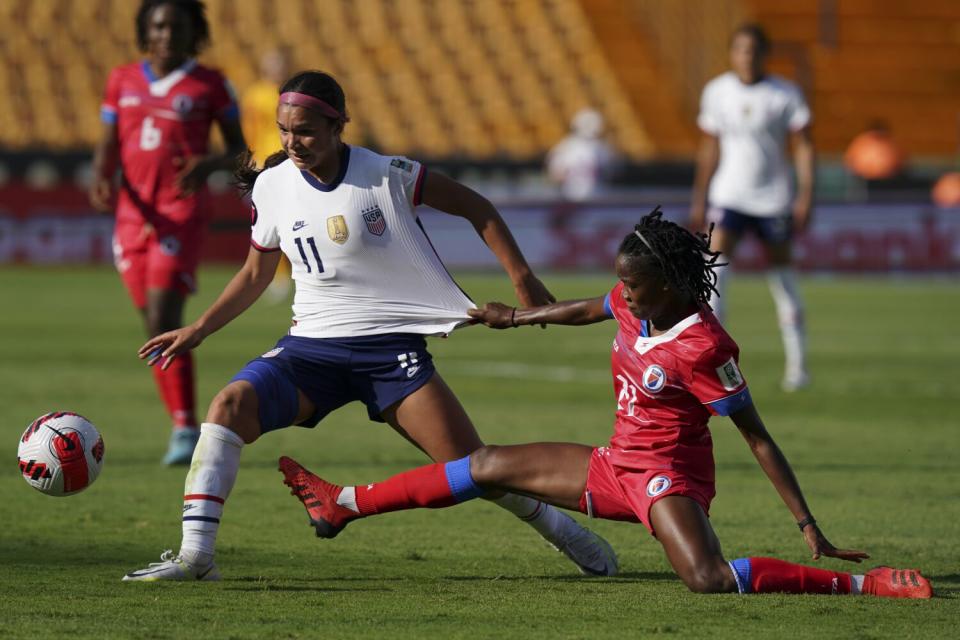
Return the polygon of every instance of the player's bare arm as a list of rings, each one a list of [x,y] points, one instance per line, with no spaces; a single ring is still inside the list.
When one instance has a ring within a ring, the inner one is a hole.
[[[509,229],[496,209],[486,198],[466,186],[439,173],[429,172],[424,180],[422,196],[423,203],[439,211],[467,219],[497,258],[508,274],[514,286],[518,300],[525,307],[544,305],[557,300],[533,273]]]
[[[720,151],[719,138],[703,131],[696,158],[695,178],[693,186],[689,225],[692,230],[699,231],[705,226],[705,220],[707,190],[709,183],[719,164]]]
[[[93,175],[88,194],[89,201],[93,207],[99,211],[106,213],[110,212],[110,200],[112,196],[112,179],[117,167],[119,152],[119,143],[116,123],[103,123],[101,127],[101,136],[95,148],[93,160]]]
[[[730,415],[762,468],[793,515],[798,524],[803,524],[802,532],[815,560],[823,556],[833,557],[858,563],[870,556],[863,551],[838,549],[827,540],[817,525],[804,498],[798,482],[786,458],[765,427],[752,403],[742,409]]]
[[[597,298],[563,301],[543,306],[519,309],[496,302],[487,303],[483,308],[467,310],[469,315],[490,328],[503,329],[526,325],[549,324],[572,325],[587,325],[610,319],[604,308],[604,297]]]
[[[791,134],[791,141],[797,181],[797,191],[793,206],[793,221],[796,231],[801,232],[808,228],[812,218],[813,197],[815,182],[815,152],[811,129],[809,125]]]
[[[251,247],[246,262],[226,286],[216,301],[192,324],[151,338],[138,351],[139,358],[148,360],[148,364],[152,365],[164,358],[160,368],[166,369],[178,354],[198,347],[206,337],[223,327],[252,305],[262,294],[272,280],[280,259],[280,251],[263,252]]]
[[[233,170],[238,156],[247,148],[238,120],[218,120],[217,123],[226,147],[223,153],[206,156],[198,156],[182,159],[176,179],[183,196],[188,196],[194,193],[204,184],[212,172],[219,170]]]

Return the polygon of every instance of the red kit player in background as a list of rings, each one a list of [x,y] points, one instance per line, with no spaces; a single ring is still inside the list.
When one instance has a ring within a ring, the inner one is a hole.
[[[661,544],[673,569],[692,592],[867,594],[888,597],[930,598],[931,584],[916,570],[874,569],[862,575],[809,567],[760,556],[726,560],[707,514],[715,494],[713,446],[707,423],[711,415],[729,415],[796,521],[814,559],[827,556],[860,563],[867,553],[834,548],[817,526],[789,464],[759,416],[738,366],[739,349],[706,304],[714,286],[717,252],[710,251],[708,235],[694,233],[661,218],[657,210],[643,219],[620,245],[615,269],[620,281],[607,295],[523,309],[492,303],[468,313],[486,325],[498,329],[537,324],[585,325],[612,319],[619,324],[611,355],[616,403],[615,431],[608,446],[596,448],[574,443],[536,443],[511,446],[484,446],[460,460],[421,467],[377,483],[340,487],[317,477],[289,458],[279,459],[285,482],[303,503],[318,536],[333,537],[353,519],[402,509],[447,507],[494,489],[519,493],[594,517],[642,523]]]
[[[89,195],[92,205],[101,211],[110,211],[115,173],[119,164],[121,176],[115,209],[114,254],[119,273],[151,336],[181,327],[185,297],[195,290],[195,275],[209,210],[205,181],[214,170],[232,168],[234,157],[245,149],[236,100],[225,78],[217,71],[198,64],[195,57],[209,42],[209,28],[203,3],[196,0],[144,0],[136,17],[137,42],[147,59],[115,67],[110,73],[101,110],[102,134],[94,154],[94,178]],[[195,416],[194,366],[189,353],[165,369],[153,368],[155,380],[174,426],[164,464],[189,464],[199,433]],[[209,155],[210,126],[216,121],[227,147],[222,155]]]

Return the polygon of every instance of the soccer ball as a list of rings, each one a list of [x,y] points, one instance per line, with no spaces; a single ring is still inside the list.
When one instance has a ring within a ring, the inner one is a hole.
[[[18,449],[18,466],[26,482],[40,492],[57,497],[72,495],[81,491],[94,482],[101,470],[104,452],[103,439],[94,425],[82,416],[69,412],[51,412],[38,418],[28,426],[21,437]]]

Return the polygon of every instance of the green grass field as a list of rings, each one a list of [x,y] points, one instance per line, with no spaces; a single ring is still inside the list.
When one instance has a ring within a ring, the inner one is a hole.
[[[359,403],[338,411],[314,430],[290,429],[269,435],[244,451],[240,476],[225,511],[218,549],[221,584],[127,584],[119,578],[179,544],[183,470],[160,467],[169,425],[146,367],[135,358],[142,330],[111,269],[5,269],[0,270],[0,459],[8,461],[0,479],[0,638],[146,638],[561,637],[792,638],[956,638],[960,621],[960,430],[955,404],[960,397],[960,297],[955,283],[947,280],[806,279],[814,386],[792,396],[778,391],[782,356],[773,311],[763,280],[743,277],[731,286],[731,332],[742,347],[741,365],[761,414],[787,455],[826,534],[837,545],[866,549],[877,563],[920,568],[932,579],[938,596],[931,601],[892,601],[856,597],[694,595],[674,577],[656,541],[639,525],[599,521],[589,523],[619,550],[622,574],[612,579],[584,579],[524,525],[483,500],[442,511],[411,511],[355,523],[333,542],[314,538],[300,503],[289,495],[274,467],[279,454],[292,454],[336,483],[368,482],[425,462],[423,456],[385,426],[369,423]],[[498,333],[476,326],[430,344],[439,369],[457,392],[487,442],[498,443],[559,439],[603,445],[611,431],[614,406],[607,365],[614,323],[581,328],[525,328]],[[772,555],[802,563],[809,552],[787,512],[728,419],[712,421],[719,486],[711,518],[729,556]],[[76,410],[96,422],[106,439],[105,469],[95,486],[74,498],[56,499],[37,494],[20,479],[14,460],[19,434],[34,417],[51,410]],[[288,309],[260,303],[201,347],[198,357],[200,410],[247,359],[268,350],[288,325]],[[544,278],[559,298],[602,295],[612,278],[597,276]],[[217,294],[231,272],[208,268],[187,314],[192,319]],[[510,297],[502,278],[467,275],[459,281],[477,300]],[[848,570],[854,566],[827,559],[820,566]]]

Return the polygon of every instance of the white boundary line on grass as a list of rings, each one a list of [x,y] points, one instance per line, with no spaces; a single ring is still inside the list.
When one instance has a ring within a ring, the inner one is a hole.
[[[594,369],[582,369],[570,366],[544,366],[512,361],[457,360],[442,357],[436,367],[442,374],[447,372],[458,375],[471,377],[519,379],[552,382],[570,382],[595,384],[602,383],[610,384],[611,376],[610,371]]]

